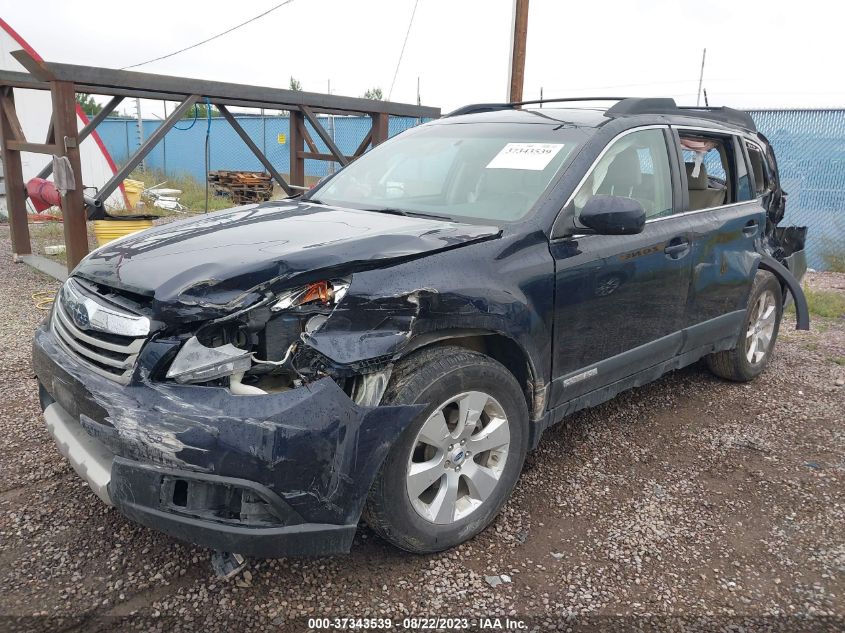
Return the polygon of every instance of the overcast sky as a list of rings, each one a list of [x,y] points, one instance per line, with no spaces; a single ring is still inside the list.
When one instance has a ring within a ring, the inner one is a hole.
[[[695,104],[702,49],[707,48],[704,82],[711,104],[744,107],[845,107],[843,76],[843,9],[833,0],[708,0],[594,0],[590,1],[530,0],[525,98],[538,98],[542,86],[546,97],[586,95],[674,96],[680,103]],[[290,76],[296,77],[307,91],[326,92],[329,79],[335,94],[361,96],[368,87],[379,86],[388,95],[415,0],[295,0],[252,23],[205,45],[136,70],[287,88]],[[221,32],[278,4],[282,0],[205,0],[201,2],[93,0],[83,2],[0,0],[0,15],[47,60],[119,68],[165,54]],[[415,102],[419,76],[423,103],[450,110],[464,103],[505,99],[513,0],[420,0],[392,95],[394,101]]]

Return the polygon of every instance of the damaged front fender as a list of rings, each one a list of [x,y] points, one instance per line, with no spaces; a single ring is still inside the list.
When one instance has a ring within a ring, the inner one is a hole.
[[[344,299],[318,330],[302,335],[304,357],[309,350],[317,353],[327,365],[326,371],[338,375],[381,371],[417,346],[420,340],[436,341],[455,332],[498,335],[511,341],[520,349],[524,364],[531,365],[531,378],[546,384],[549,368],[533,361],[548,357],[550,348],[549,325],[552,319],[553,265],[545,239],[538,233],[515,243],[508,239],[484,242],[381,269],[355,272]],[[478,261],[490,262],[490,266],[477,266]]]

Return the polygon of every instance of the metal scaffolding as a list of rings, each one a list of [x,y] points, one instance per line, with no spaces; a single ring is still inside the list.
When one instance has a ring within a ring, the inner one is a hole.
[[[88,208],[100,209],[105,201],[196,102],[205,100],[216,107],[282,189],[290,196],[305,186],[305,159],[333,161],[345,165],[387,138],[389,116],[436,118],[440,116],[439,108],[307,92],[40,61],[22,50],[11,53],[28,72],[0,71],[0,142],[6,178],[7,198],[13,253],[17,256],[32,255],[26,208],[26,189],[22,174],[21,151],[68,158],[77,186],[61,195],[68,271],[72,270],[89,251],[86,222]],[[86,201],[83,195],[79,145],[126,97],[173,101],[180,103],[91,200]],[[290,181],[285,180],[260,148],[256,145],[229,110],[231,106],[285,110],[290,112]],[[14,88],[49,90],[52,96],[52,115],[47,138],[42,144],[25,139],[15,108]],[[316,114],[366,115],[372,118],[371,128],[352,155],[343,154]],[[77,92],[111,96],[111,101],[81,130],[77,129],[75,96]],[[329,152],[321,152],[311,135],[306,122],[314,129]],[[52,172],[51,162],[38,175],[43,178]]]

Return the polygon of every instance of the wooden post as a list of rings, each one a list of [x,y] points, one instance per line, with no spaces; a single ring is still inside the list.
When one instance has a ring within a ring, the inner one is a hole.
[[[509,102],[519,102],[523,100],[524,73],[525,67],[528,15],[529,0],[514,0],[513,33],[511,43],[511,55],[509,71]]]
[[[67,258],[67,266],[69,273],[88,254],[87,220],[83,192],[83,180],[78,143],[78,135],[74,83],[65,81],[51,81],[51,88],[55,130],[55,139],[58,146],[59,154],[67,157],[75,178],[75,189],[61,196],[61,201]]]
[[[389,115],[385,113],[371,114],[373,120],[372,127],[372,143],[373,147],[387,140],[389,133]]]
[[[9,106],[14,113],[14,93],[12,87],[3,89],[0,97],[4,102],[0,108],[0,135],[2,135],[2,155],[5,183],[7,208],[9,215],[10,228],[13,256],[31,254],[31,244],[26,206],[25,186],[23,180],[21,156],[19,151],[13,151],[8,148],[8,142],[16,137],[12,128],[13,122],[8,118]]]
[[[289,137],[290,161],[290,184],[301,187],[305,187],[305,176],[304,159],[300,154],[303,150],[303,136],[302,131],[304,127],[305,121],[303,113],[299,111],[290,111]]]

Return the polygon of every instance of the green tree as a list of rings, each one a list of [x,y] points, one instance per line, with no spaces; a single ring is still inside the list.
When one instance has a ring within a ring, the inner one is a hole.
[[[289,90],[294,91],[302,91],[302,87],[300,82],[292,76],[290,77],[289,86]]]
[[[100,112],[103,108],[103,106],[97,103],[91,95],[87,93],[76,93],[76,100],[87,116],[94,116]]]
[[[183,119],[193,119],[196,111],[196,117],[200,119],[206,118],[208,106],[204,103],[197,103],[194,108],[189,108],[183,116]],[[213,105],[211,105],[211,117],[220,117],[221,115],[218,109]]]
[[[383,93],[381,87],[374,87],[367,90],[363,96],[365,98],[375,100],[383,100]]]

